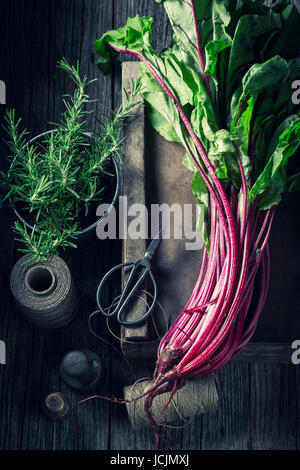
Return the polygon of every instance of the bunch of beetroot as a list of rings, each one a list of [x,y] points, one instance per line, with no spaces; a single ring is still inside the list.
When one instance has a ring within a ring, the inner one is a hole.
[[[300,28],[300,16],[296,9],[286,1],[280,1],[270,9],[253,0],[160,0],[166,10],[174,32],[172,45],[160,54],[152,46],[151,24],[153,20],[148,17],[129,18],[125,26],[115,31],[109,31],[94,45],[99,56],[98,65],[104,72],[108,68],[110,52],[121,52],[133,55],[141,62],[142,92],[151,124],[167,140],[181,143],[186,151],[183,163],[193,172],[192,189],[205,214],[198,222],[206,244],[198,279],[188,302],[160,343],[153,386],[146,396],[146,414],[158,437],[159,429],[151,410],[153,398],[160,393],[171,391],[171,397],[187,379],[212,373],[229,361],[250,339],[254,332],[267,295],[270,263],[269,259],[268,240],[276,206],[280,202],[283,192],[300,189],[300,169],[293,163],[293,174],[289,164],[300,143],[300,114],[292,100],[293,85],[300,76],[300,59],[295,58],[299,52],[295,39]]]

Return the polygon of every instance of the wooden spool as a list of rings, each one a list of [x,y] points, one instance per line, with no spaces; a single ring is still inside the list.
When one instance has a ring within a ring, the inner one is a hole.
[[[174,394],[161,419],[161,415],[170,398],[170,393],[164,393],[154,398],[152,406],[152,411],[156,421],[159,423],[165,424],[177,421],[186,422],[193,416],[215,411],[218,405],[218,394],[214,375],[199,378],[195,380],[190,380]],[[130,421],[134,429],[137,430],[149,426],[149,422],[146,415],[145,408],[145,397],[126,404]],[[152,383],[151,381],[144,380],[124,389],[125,399],[130,400],[135,397],[141,395],[151,387]]]

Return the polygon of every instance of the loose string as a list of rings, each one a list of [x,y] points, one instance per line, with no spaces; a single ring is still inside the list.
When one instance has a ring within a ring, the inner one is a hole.
[[[163,336],[164,336],[168,329],[169,324],[167,315],[164,309],[159,301],[156,302],[160,309],[164,317],[166,327],[165,332],[160,336],[157,325],[154,319],[154,312],[151,316],[152,323],[157,337],[155,340],[147,341],[132,341],[124,339],[116,335],[112,330],[110,326],[109,320],[108,316],[106,319],[106,323],[108,330],[113,337],[123,343],[139,345],[144,344],[154,344],[160,342]],[[112,304],[105,309],[109,312],[113,307],[117,305],[120,295],[114,299]],[[145,298],[137,295],[137,299],[142,300],[145,304],[147,308],[151,308],[149,304]],[[153,299],[153,295],[145,290],[140,290],[136,292],[143,293],[150,296],[149,297]],[[99,310],[95,313],[101,313]]]
[[[103,342],[112,348],[121,358],[128,365],[134,376],[135,382],[137,381],[136,372],[129,361],[126,358],[118,349],[116,346],[106,339],[96,333],[92,326],[91,321],[95,316],[102,312],[96,310],[90,314],[88,318],[88,327],[91,334],[99,340]],[[77,402],[73,409],[85,402],[95,398],[102,398],[112,402],[116,402],[116,400],[105,397],[95,396],[91,396]],[[108,317],[105,322],[111,335],[120,341],[136,344],[145,344],[145,342],[135,342],[121,339],[116,335],[114,334],[109,326]],[[158,336],[157,340],[151,341],[147,341],[147,343],[155,343],[161,340],[161,338],[159,335],[157,327],[153,318],[153,313],[152,315],[152,319],[155,330]],[[116,304],[121,296],[117,296],[113,301],[111,305],[105,308],[109,313]],[[166,323],[166,328],[168,328],[168,319],[166,313],[161,304],[157,300],[157,303],[163,313]],[[137,291],[139,292],[148,294],[149,296],[153,298],[152,294],[143,290]],[[148,308],[150,306],[145,299],[141,297],[138,298],[142,299],[146,304]],[[140,381],[140,379],[137,380]]]
[[[136,379],[136,372],[132,365],[118,349],[116,346],[109,341],[104,338],[96,333],[94,329],[92,328],[91,321],[94,316],[99,314],[100,312],[101,311],[97,310],[95,311],[89,315],[88,322],[88,327],[91,334],[99,340],[103,342],[114,350],[129,367],[133,374],[135,381]],[[105,360],[107,356],[105,356],[104,359]]]
[[[151,378],[141,378],[137,379],[136,372],[130,362],[124,356],[117,347],[105,338],[96,333],[92,325],[92,319],[101,312],[96,310],[90,314],[88,320],[88,327],[91,334],[99,340],[103,342],[114,350],[128,366],[132,372],[135,380],[130,389],[131,396],[133,396],[137,385],[141,382],[145,380],[151,381]],[[159,333],[157,325],[152,313],[151,319],[157,338],[151,341],[131,341],[121,338],[112,331],[108,316],[106,319],[106,325],[109,332],[114,338],[125,343],[134,344],[153,344],[161,341],[161,336]],[[181,414],[173,399],[172,404],[176,412],[178,417],[184,424],[177,426],[161,422],[160,424],[163,428],[176,429],[182,429],[190,425],[192,419],[185,419]],[[168,329],[168,318],[166,313],[160,302],[156,301],[164,317],[166,330]],[[117,296],[110,305],[105,309],[109,312],[116,306],[120,296]],[[73,409],[86,402],[99,396],[91,396],[77,402]],[[138,299],[143,301],[149,309],[149,304],[143,296],[137,295]],[[154,298],[152,294],[144,290],[139,290],[138,293],[149,295],[150,298]],[[143,421],[147,422],[147,420],[141,412],[137,414]],[[119,401],[118,399],[110,399],[106,398],[110,401],[115,403]],[[124,404],[127,402],[124,399]]]

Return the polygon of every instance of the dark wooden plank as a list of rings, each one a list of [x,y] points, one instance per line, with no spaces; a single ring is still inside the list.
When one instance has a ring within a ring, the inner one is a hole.
[[[291,450],[296,449],[296,425],[297,397],[299,393],[296,383],[296,368],[292,365],[267,365],[260,363],[250,364],[251,412],[250,448],[256,450],[273,449],[287,449]]]
[[[111,410],[111,417],[110,421],[111,425],[110,432],[110,437],[111,449],[117,450],[136,449],[155,449],[155,441],[153,431],[149,428],[142,429],[137,431],[133,430],[129,420],[125,406],[120,407],[113,407]],[[123,392],[123,387],[126,385],[134,384],[137,377],[152,377],[154,366],[153,360],[145,360],[137,362],[131,361],[131,363],[134,367],[136,375],[135,378],[125,363],[115,356],[116,363],[116,367],[118,367],[121,375],[121,379],[115,375],[112,378],[111,383],[114,388],[119,391],[119,397]]]
[[[252,362],[262,362],[266,363],[291,364],[291,358],[293,350],[291,347],[291,343],[250,343],[235,356],[232,361]]]
[[[209,413],[192,419],[190,426],[183,429],[183,436],[182,449],[221,449],[225,450],[234,449],[243,450],[248,448],[248,435],[250,422],[249,397],[249,370],[247,364],[237,364],[229,363],[216,373],[217,388],[219,395],[219,405],[217,410],[213,413]]]
[[[156,235],[159,224],[152,209],[165,207],[166,211],[162,222],[167,225],[169,216],[170,228],[169,238],[161,243],[158,254],[154,258],[152,264],[158,287],[159,300],[171,322],[177,317],[180,306],[185,305],[189,295],[196,281],[201,259],[201,251],[199,254],[199,244],[189,239],[192,235],[186,233],[187,227],[183,227],[186,214],[186,206],[192,208],[194,219],[194,231],[196,223],[196,204],[190,188],[191,173],[182,166],[183,150],[181,146],[169,143],[156,133],[149,125],[145,129],[143,108],[135,111],[136,116],[126,123],[124,130],[124,135],[126,139],[124,146],[124,163],[123,167],[124,193],[128,195],[128,209],[134,204],[147,204],[148,213],[151,218],[151,223],[148,229],[150,239]],[[144,239],[131,239],[130,235],[124,240],[123,249],[123,258],[125,262],[139,259],[146,252],[146,244]],[[130,89],[131,83],[130,77],[136,77],[140,66],[135,62],[123,62],[123,85],[126,89]],[[150,329],[144,324],[137,328],[124,329],[126,339],[146,340]],[[134,354],[147,355],[149,351],[149,344],[145,344],[145,348],[123,343],[123,352],[133,358]],[[146,309],[145,303],[140,302],[132,311],[128,320],[139,318]],[[161,332],[165,329],[165,320],[160,311],[155,317]],[[155,355],[154,348],[151,355]],[[147,191],[147,202],[145,195]],[[188,250],[186,244],[190,245]]]
[[[300,247],[299,242],[300,226],[299,219],[300,211],[299,209],[300,193],[290,193],[284,195],[283,199],[278,207],[272,228],[270,239],[270,249],[271,267],[269,287],[267,299],[263,310],[260,317],[257,329],[251,341],[256,342],[286,343],[293,342],[295,331],[300,331],[299,309],[298,294],[298,288],[300,281],[300,267],[299,263],[300,255]]]
[[[145,206],[146,202],[145,185],[145,144],[144,137],[145,115],[143,101],[140,97],[136,99],[141,103],[133,109],[133,115],[125,124],[123,128],[123,135],[125,139],[123,150],[123,189],[122,193],[128,205],[128,209],[134,204],[140,204]],[[146,251],[146,242],[145,237],[134,239],[124,233],[123,250],[122,262],[135,262],[142,258]],[[121,327],[122,345],[122,349],[124,354],[130,357],[131,353],[131,343],[126,342],[126,340],[147,341],[149,331],[148,322],[145,322],[137,327]],[[136,81],[140,76],[139,62],[122,62],[122,75],[123,103],[126,104],[127,97],[131,90],[133,80]],[[140,292],[138,297],[127,311],[126,316],[126,321],[135,321],[145,315],[147,311],[146,296],[145,292]],[[128,280],[128,275],[123,271],[122,282],[123,288]],[[128,220],[126,215],[124,230],[127,232],[127,228]],[[141,285],[141,289],[146,288]]]
[[[201,264],[203,243],[201,239],[197,243],[192,233],[187,233],[187,230],[191,231],[195,229],[197,217],[195,199],[191,191],[191,172],[182,165],[184,151],[181,145],[168,142],[152,129],[149,123],[146,127],[146,146],[147,152],[146,156],[147,174],[146,182],[147,186],[147,202],[148,212],[152,214],[153,208],[165,205],[166,209],[164,223],[170,223],[170,232],[163,235],[169,238],[163,239],[158,252],[153,259],[153,271],[158,282],[159,298],[171,325],[175,320],[188,300],[196,283]],[[193,213],[193,227],[188,227],[185,223],[185,216],[188,221],[188,209]],[[155,210],[151,218],[151,230],[156,231],[155,226]],[[161,315],[160,327],[162,331],[165,326],[164,320]]]
[[[45,418],[40,409],[41,400],[48,391],[59,390],[65,392],[74,405],[83,395],[75,394],[61,382],[59,375],[59,363],[62,355],[71,349],[81,347],[92,348],[105,358],[108,349],[91,337],[87,325],[88,314],[95,309],[95,292],[98,281],[111,264],[115,264],[118,251],[113,243],[107,242],[98,243],[90,254],[71,251],[64,255],[77,283],[81,300],[78,316],[70,326],[55,332],[40,331],[33,328],[16,314],[9,292],[8,278],[14,261],[19,257],[10,228],[12,222],[11,212],[3,208],[0,213],[1,227],[1,292],[0,337],[7,342],[7,365],[0,368],[0,414],[1,420],[0,449],[102,449],[108,447],[109,411],[107,403],[96,401],[81,406],[60,423],[54,423]],[[8,85],[7,105],[16,108],[17,114],[24,117],[24,123],[34,135],[48,128],[48,121],[58,121],[62,110],[62,93],[72,89],[62,73],[56,71],[56,61],[63,56],[73,63],[79,58],[81,70],[92,78],[99,75],[94,63],[93,42],[107,28],[112,26],[112,6],[110,2],[94,0],[50,0],[43,2],[31,0],[21,0],[17,3],[4,0],[1,4],[1,15],[4,26],[1,30],[1,43],[5,45],[0,52],[1,74]],[[112,106],[111,77],[101,77],[99,82],[91,87],[91,98],[97,98],[106,106]],[[98,117],[103,110],[94,104]],[[95,124],[89,115],[89,125],[92,130]],[[0,150],[2,158],[6,151],[2,145]],[[108,393],[108,383],[102,393]],[[103,328],[103,322],[99,322],[99,328]]]

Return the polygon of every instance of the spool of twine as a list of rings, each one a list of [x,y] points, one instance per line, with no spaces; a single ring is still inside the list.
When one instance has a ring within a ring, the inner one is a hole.
[[[56,328],[64,326],[72,320],[75,313],[76,297],[74,284],[69,269],[64,261],[58,256],[54,255],[50,262],[47,263],[42,261],[36,262],[31,259],[30,255],[25,255],[15,264],[12,270],[10,278],[10,287],[18,310],[26,320],[35,325],[40,327],[51,328]]]
[[[214,411],[218,405],[218,396],[215,379],[213,375],[199,378],[195,380],[190,380],[181,388],[175,393],[164,413],[161,420],[161,414],[170,397],[170,393],[164,393],[155,397],[152,406],[152,412],[157,422],[164,424],[176,421],[185,421],[190,417]],[[145,404],[146,396],[136,401],[126,404],[128,415],[133,428],[136,430],[149,426],[145,411]],[[144,380],[133,385],[124,388],[124,395],[126,400],[130,400],[141,395],[151,388],[152,382],[148,380]]]

